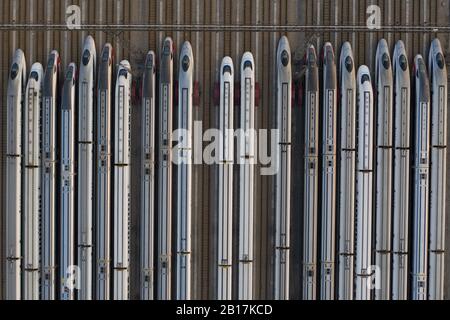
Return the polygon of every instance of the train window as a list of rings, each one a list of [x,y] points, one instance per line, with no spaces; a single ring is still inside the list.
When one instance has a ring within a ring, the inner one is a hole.
[[[388,54],[386,53],[384,53],[382,57],[382,62],[383,66],[385,69],[389,69],[391,62],[390,64],[390,59]]]
[[[55,62],[55,58],[53,54],[49,59],[48,61],[47,68],[49,69],[53,68]]]
[[[223,74],[228,73],[226,72],[230,73],[230,75],[232,74],[231,67],[229,65],[225,65],[223,69]]]
[[[244,63],[244,69],[249,68],[253,70],[252,62],[248,60],[247,59]]]
[[[444,63],[444,58],[442,54],[442,53],[439,52],[436,56],[436,58],[437,64],[440,69],[443,69],[444,67],[445,61]]]
[[[188,55],[184,55],[184,56],[182,60],[182,67],[184,72],[187,72],[190,66],[190,60]]]
[[[370,82],[370,78],[368,74],[363,74],[361,78],[361,84],[364,84],[365,81]]]
[[[106,48],[103,52],[102,57],[102,61],[104,62],[108,61],[109,57],[109,50],[107,49]]]
[[[90,51],[86,49],[83,54],[82,58],[82,62],[85,66],[89,63],[91,56]]]
[[[34,71],[32,71],[30,75],[30,78],[36,80],[34,81],[38,81],[39,80],[39,76],[38,72]]]
[[[73,76],[73,69],[72,67],[70,68],[69,69],[66,76],[66,80],[72,80]]]
[[[353,68],[353,61],[351,57],[349,56],[347,56],[345,60],[345,65],[346,69],[348,72],[352,72]]]
[[[288,65],[289,61],[289,53],[285,50],[283,50],[281,54],[281,61],[283,65],[284,66],[286,67]]]
[[[11,71],[10,76],[12,80],[13,78],[13,80],[17,77],[19,69],[19,67],[17,63],[14,63],[11,68]]]
[[[119,77],[122,76],[126,78],[127,80],[128,72],[125,68],[123,68],[119,70]]]
[[[399,62],[400,66],[403,71],[406,71],[407,65],[407,60],[406,56],[402,54],[399,58]]]

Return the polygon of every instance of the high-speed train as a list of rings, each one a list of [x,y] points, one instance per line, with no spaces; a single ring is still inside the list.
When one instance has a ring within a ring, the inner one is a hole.
[[[6,293],[6,299],[11,300],[21,300],[21,264],[22,256],[21,252],[22,232],[21,202],[22,186],[21,179],[22,167],[22,115],[23,97],[26,87],[26,66],[25,57],[23,51],[19,49],[15,51],[9,74],[7,93],[7,119],[6,166],[6,192],[5,196],[6,202]]]
[[[290,220],[291,214],[290,201],[291,179],[291,140],[292,136],[291,127],[291,100],[292,93],[291,89],[292,85],[291,56],[290,46],[287,37],[283,36],[279,41],[276,58],[277,74],[277,128],[279,131],[279,143],[277,152],[278,164],[278,168],[275,185],[276,190],[275,219],[275,271],[274,296],[276,300],[289,300],[289,268],[290,246]]]
[[[179,65],[178,90],[178,127],[184,131],[183,137],[178,150],[177,196],[177,277],[176,294],[178,300],[189,300],[191,296],[191,260],[192,244],[191,240],[192,220],[192,144],[193,118],[193,76],[194,60],[192,48],[189,42],[184,42],[180,52]]]
[[[338,186],[339,190],[339,233],[338,256],[339,261],[338,274],[338,298],[341,300],[353,300],[354,256],[354,238],[355,206],[355,186],[356,178],[355,174],[356,156],[356,75],[352,48],[350,42],[345,42],[341,49],[339,70],[340,70],[339,80],[340,90],[340,104],[341,112],[339,156],[340,158],[340,181]]]
[[[336,160],[337,138],[337,82],[335,58],[334,51],[331,43],[327,42],[323,48],[323,81],[322,104],[323,108],[322,149],[322,186],[321,215],[321,249],[320,272],[320,296],[321,300],[330,300],[334,299],[335,249],[336,196],[336,183],[337,179]]]
[[[141,136],[142,146],[141,171],[141,203],[140,226],[140,287],[141,299],[146,300],[152,300],[154,297],[154,266],[155,208],[155,201],[154,197],[155,193],[155,154],[156,150],[155,143],[155,128],[156,124],[155,115],[156,83],[156,57],[154,51],[149,51],[146,57],[142,83],[142,114],[141,118],[142,124],[142,132]]]
[[[172,138],[173,91],[173,63],[174,51],[172,39],[168,37],[164,40],[160,62],[159,87],[159,97],[160,101],[159,108],[159,146],[158,169],[158,238],[157,271],[158,276],[157,287],[157,298],[160,300],[167,300],[171,298],[171,281],[172,261],[171,257],[172,241],[171,242],[172,234],[172,148],[171,144]]]
[[[40,143],[39,139],[40,133],[40,121],[43,68],[40,63],[33,63],[31,69],[25,93],[24,104],[24,151],[23,155],[24,169],[24,177],[23,218],[23,244],[24,248],[23,261],[23,299],[28,300],[39,300],[39,238],[40,200]]]
[[[378,44],[375,59],[375,82],[377,101],[376,124],[376,173],[375,208],[376,231],[375,240],[375,264],[380,267],[381,287],[375,291],[375,299],[380,300],[387,300],[391,298],[390,287],[391,255],[391,227],[392,183],[393,115],[393,79],[389,47],[385,39],[381,39]]]
[[[411,115],[410,96],[411,92],[410,77],[410,72],[406,50],[402,41],[398,41],[395,46],[393,58],[394,91],[395,95],[394,102],[394,117],[395,121],[394,138],[394,178],[392,222],[393,220],[392,243],[392,298],[395,300],[406,300],[408,296],[408,265],[409,261],[408,257],[409,245],[408,236],[409,232],[409,185],[410,163],[410,119]]]
[[[233,218],[232,204],[233,198],[233,162],[234,146],[233,141],[234,137],[232,132],[233,126],[234,92],[234,68],[232,59],[228,56],[223,58],[220,70],[220,96],[219,119],[219,129],[221,133],[221,138],[219,144],[218,185],[217,219],[218,223],[217,241],[218,245],[217,255],[217,265],[218,269],[217,278],[217,300],[231,300],[232,296],[232,252]]]
[[[425,61],[421,55],[417,55],[414,60],[415,94],[415,111],[414,134],[413,177],[413,190],[412,215],[412,227],[413,236],[412,246],[411,295],[413,300],[427,300],[427,287],[428,267],[427,263],[428,255],[428,242],[429,188],[429,170],[430,156],[429,152],[430,140],[430,85]]]
[[[255,129],[255,65],[253,55],[249,52],[245,52],[242,57],[241,63],[240,120],[240,127],[244,132],[241,138],[240,146],[241,150],[239,154],[241,158],[240,164],[240,183],[241,183],[239,199],[239,250],[238,257],[239,261],[238,270],[238,284],[239,282],[238,297],[239,300],[251,300],[253,297],[253,262],[254,258],[253,249],[254,220],[255,208],[254,202],[255,194],[255,167],[254,163],[256,155],[254,131]]]
[[[96,52],[95,43],[92,37],[88,36],[84,42],[79,70],[78,93],[78,108],[77,112],[78,120],[78,169],[77,175],[78,183],[77,188],[78,210],[78,250],[77,254],[80,271],[78,295],[78,299],[83,300],[92,300],[92,296],[93,244],[94,180],[94,99],[96,64]]]
[[[370,300],[372,267],[371,258],[372,228],[373,192],[373,184],[374,158],[373,154],[374,146],[374,102],[372,84],[369,68],[363,65],[359,67],[357,75],[358,103],[357,155],[356,178],[356,252],[355,275],[355,298],[358,300]]]
[[[56,228],[56,209],[57,205],[56,200],[56,178],[57,174],[56,170],[57,152],[57,117],[58,95],[58,87],[60,63],[60,58],[58,52],[53,49],[48,59],[44,78],[42,98],[42,140],[41,159],[42,163],[41,188],[41,292],[41,298],[45,300],[54,300],[56,295]]]
[[[317,277],[317,231],[318,209],[319,145],[319,72],[316,52],[314,46],[310,45],[307,50],[306,57],[306,68],[304,88],[305,94],[305,157],[304,168],[305,172],[304,191],[303,251],[302,272],[303,277],[302,284],[303,300],[315,300],[317,291],[316,287]]]
[[[111,241],[110,233],[111,217],[111,146],[111,125],[112,105],[111,101],[112,89],[112,76],[113,48],[108,42],[103,48],[100,59],[98,72],[97,99],[96,139],[96,179],[95,183],[96,189],[96,216],[95,220],[96,226],[96,241],[95,245],[96,259],[95,269],[96,275],[95,279],[96,297],[97,300],[109,300],[110,296]]]
[[[113,263],[112,267],[113,271],[113,296],[114,300],[129,300],[129,256],[130,246],[129,242],[130,238],[129,229],[131,203],[130,202],[131,180],[130,176],[131,152],[130,148],[131,138],[131,92],[132,82],[131,65],[127,60],[122,60],[119,65],[115,85],[114,126],[114,151],[113,168],[114,172],[113,209],[113,238],[114,246]]]
[[[59,266],[60,288],[60,300],[73,300],[75,297],[74,275],[73,274],[75,262],[75,167],[75,146],[76,86],[76,77],[77,69],[75,64],[71,63],[68,67],[65,75],[61,101],[60,122],[60,178],[61,180],[59,184],[60,191],[59,208],[60,219],[59,220],[60,225],[59,230],[60,237],[59,246]]]
[[[444,280],[445,240],[446,191],[447,145],[447,103],[448,99],[447,90],[447,72],[445,59],[439,39],[434,39],[431,44],[429,55],[429,66],[431,97],[431,153],[430,192],[430,245],[429,250],[430,254],[429,259],[429,287],[428,298],[432,300],[442,300],[444,297]]]

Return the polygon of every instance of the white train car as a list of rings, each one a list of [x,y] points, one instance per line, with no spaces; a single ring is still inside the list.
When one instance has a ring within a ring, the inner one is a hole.
[[[372,83],[368,66],[364,66],[359,67],[357,76],[358,96],[358,114],[357,147],[356,190],[356,252],[355,275],[355,300],[370,300],[371,296],[372,266],[371,252],[372,236],[373,191],[373,177],[374,165],[373,161],[374,139],[374,103]]]
[[[80,285],[78,292],[78,300],[90,300],[94,297],[92,296],[93,266],[93,234],[94,190],[94,99],[96,64],[96,52],[95,43],[92,37],[88,36],[84,42],[79,72],[78,93],[78,173],[77,177],[78,181],[77,191],[78,195],[78,245],[77,252],[80,271],[79,277]]]
[[[217,300],[231,300],[232,296],[232,256],[233,214],[232,210],[233,190],[233,160],[234,146],[233,141],[234,137],[232,132],[233,126],[234,90],[234,71],[233,62],[230,57],[224,57],[220,69],[220,99],[219,122],[219,129],[221,133],[219,148],[218,181],[219,185],[218,192],[217,217],[218,225],[217,241],[218,249],[217,264],[218,268],[217,279]]]
[[[173,103],[173,63],[174,51],[172,39],[168,37],[164,41],[162,49],[160,64],[159,93],[160,104],[159,111],[159,145],[158,174],[158,248],[157,271],[158,278],[157,285],[157,298],[160,300],[167,300],[171,298],[172,244],[172,158],[172,125]]]
[[[335,58],[334,51],[331,43],[327,42],[323,48],[323,84],[322,101],[323,111],[322,156],[322,186],[321,215],[321,234],[320,289],[320,296],[321,300],[333,300],[335,289],[334,283],[335,277],[335,258],[336,204],[337,199],[336,194],[337,169],[336,164],[337,134],[337,82]]]
[[[389,47],[385,39],[381,39],[378,43],[375,60],[375,85],[377,94],[376,123],[377,121],[376,138],[376,179],[375,202],[376,236],[375,234],[375,264],[380,268],[381,286],[375,290],[375,300],[389,300],[391,296],[390,288],[391,258],[391,239],[392,235],[391,228],[392,204],[392,170],[393,148],[393,79]]]
[[[191,256],[192,248],[191,244],[192,214],[192,142],[193,120],[193,75],[194,61],[192,48],[189,42],[184,42],[181,50],[179,64],[178,93],[178,123],[179,129],[184,130],[183,138],[179,145],[178,154],[177,197],[177,274],[176,296],[178,300],[190,300],[191,296]]]
[[[131,202],[130,204],[131,179],[130,176],[131,152],[130,148],[131,138],[131,93],[132,81],[131,66],[128,61],[124,60],[119,64],[115,86],[114,130],[114,193],[113,200],[114,204],[113,211],[113,240],[114,246],[113,263],[112,267],[113,271],[113,296],[114,300],[129,300],[129,266],[130,236],[129,231]]]
[[[140,227],[140,248],[141,252],[140,261],[140,298],[143,300],[152,300],[154,297],[154,261],[155,213],[154,205],[155,189],[155,128],[156,124],[155,120],[156,78],[156,57],[154,52],[150,51],[147,55],[145,64],[142,87],[142,115],[141,119],[142,123],[142,134],[141,183],[141,204]]]
[[[23,228],[24,232],[23,237],[23,299],[28,300],[39,300],[39,246],[40,200],[40,169],[41,165],[40,160],[40,122],[43,69],[41,63],[33,63],[31,69],[25,93],[24,120],[24,152],[23,156],[24,166],[24,189],[23,210]]]
[[[276,300],[289,300],[289,268],[290,246],[290,225],[291,211],[290,204],[291,182],[291,106],[292,89],[291,56],[290,46],[287,37],[283,36],[279,41],[276,58],[277,78],[277,128],[279,131],[279,140],[277,154],[278,171],[276,175],[275,190],[276,197],[275,208],[275,265],[274,296]]]
[[[111,199],[111,122],[112,106],[111,107],[113,47],[107,42],[103,48],[99,65],[97,93],[97,113],[96,126],[97,130],[96,153],[96,180],[95,184],[96,188],[96,242],[95,246],[96,258],[95,268],[96,272],[95,284],[97,300],[110,300],[111,247],[110,249]]]
[[[44,78],[42,100],[42,140],[41,159],[42,163],[41,188],[41,294],[42,300],[54,300],[56,297],[56,213],[56,184],[57,138],[56,134],[57,122],[58,88],[60,61],[59,53],[53,49],[49,56],[45,73]]]
[[[60,191],[59,208],[60,220],[59,234],[60,239],[59,244],[59,265],[60,287],[60,300],[74,300],[75,296],[75,285],[76,280],[73,274],[73,267],[75,264],[75,168],[75,131],[76,85],[76,65],[72,62],[68,67],[65,77],[62,94],[60,116],[61,114],[60,133],[61,140],[60,147],[60,176],[61,180],[59,185]]]
[[[410,72],[406,50],[402,41],[398,41],[395,46],[393,58],[394,91],[395,95],[394,100],[394,116],[395,120],[394,141],[394,181],[392,222],[393,220],[392,251],[392,298],[395,300],[406,300],[408,297],[408,290],[409,238],[409,210],[410,206],[409,202],[410,148],[410,115],[411,111],[410,100],[411,89],[410,80]]]
[[[339,238],[338,257],[339,261],[338,274],[338,299],[343,300],[353,300],[354,287],[354,243],[355,203],[356,161],[356,75],[352,48],[350,42],[345,42],[341,49],[339,70],[340,70],[339,80],[340,86],[340,106],[341,110],[340,127],[340,144],[339,148],[340,166],[340,177],[338,186],[339,190]]]
[[[315,48],[311,45],[307,50],[306,57],[305,90],[305,157],[304,168],[305,172],[304,191],[303,252],[302,272],[303,276],[302,284],[303,300],[315,300],[317,295],[316,283],[317,281],[317,242],[318,198],[319,158],[319,73]]]
[[[413,160],[413,200],[412,212],[413,218],[412,251],[411,290],[411,297],[415,300],[427,300],[428,272],[428,239],[429,201],[429,170],[430,154],[429,150],[430,144],[430,85],[425,61],[421,55],[417,55],[414,60],[415,92],[415,114],[414,133],[413,137],[415,142]]]
[[[447,73],[446,64],[441,45],[439,39],[434,39],[431,45],[429,55],[429,69],[431,92],[431,156],[430,189],[430,213],[429,282],[428,298],[432,300],[444,300],[444,285],[445,237],[446,194],[447,142],[447,103],[448,99],[447,90]]]
[[[239,250],[238,257],[239,261],[238,270],[238,300],[249,300],[253,299],[253,278],[254,242],[253,238],[254,232],[254,220],[255,208],[254,204],[255,194],[255,164],[256,152],[254,132],[255,128],[255,65],[253,55],[249,52],[245,52],[242,58],[241,65],[241,74],[240,129],[244,131],[240,144],[240,173],[239,218]]]
[[[23,51],[19,49],[15,51],[9,74],[7,93],[7,126],[6,130],[7,134],[6,151],[6,192],[5,196],[6,202],[6,266],[5,270],[6,286],[5,298],[9,300],[21,300],[21,270],[22,256],[21,252],[22,232],[22,214],[21,210],[22,192],[21,174],[22,158],[22,111],[26,82],[26,66],[25,57]]]

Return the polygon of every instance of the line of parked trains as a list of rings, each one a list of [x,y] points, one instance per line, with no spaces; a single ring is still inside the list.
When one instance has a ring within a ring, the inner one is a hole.
[[[302,298],[307,299],[443,299],[447,122],[447,70],[439,40],[435,39],[431,44],[427,69],[425,58],[417,55],[411,73],[404,44],[399,40],[395,46],[392,62],[387,41],[381,40],[377,47],[374,81],[367,66],[356,68],[350,43],[343,43],[338,68],[332,44],[326,42],[320,62],[313,46],[307,47],[303,87],[304,129],[304,206],[302,268]],[[6,299],[128,299],[130,264],[130,129],[132,75],[130,63],[124,59],[118,66],[114,88],[113,49],[109,43],[104,46],[98,62],[94,39],[86,37],[79,68],[73,62],[67,67],[60,100],[58,93],[60,59],[57,51],[51,51],[45,70],[39,63],[33,64],[27,81],[25,57],[20,49],[15,53],[9,75],[7,106],[6,204]],[[142,83],[141,177],[140,248],[140,298],[145,299],[191,299],[192,209],[192,160],[172,167],[172,121],[174,109],[173,42],[167,37],[162,46],[157,83],[155,53],[151,50],[146,57]],[[240,167],[238,261],[233,261],[233,136],[228,129],[233,129],[234,89],[235,73],[232,58],[224,57],[220,71],[219,127],[223,135],[219,148],[217,218],[216,298],[232,299],[232,272],[238,272],[238,299],[253,299],[255,184],[255,141],[252,135],[245,135],[243,161]],[[277,84],[278,171],[275,180],[274,298],[289,299],[289,285],[295,276],[289,274],[291,242],[291,209],[292,87],[291,54],[288,38],[281,37],[276,56]],[[178,85],[178,126],[192,133],[194,84],[193,78],[194,56],[188,41],[180,49]],[[243,54],[240,70],[240,129],[255,130],[255,64],[251,52]],[[192,159],[192,135],[187,134],[176,153],[179,158]],[[175,269],[172,262],[172,233],[176,233]],[[176,209],[172,209],[172,182],[177,186]],[[177,218],[176,231],[172,227],[172,218]],[[176,181],[172,178],[173,168],[177,170]]]

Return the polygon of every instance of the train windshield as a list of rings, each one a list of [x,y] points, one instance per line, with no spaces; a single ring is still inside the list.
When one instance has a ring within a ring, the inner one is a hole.
[[[289,61],[289,53],[285,50],[283,50],[281,54],[281,61],[283,65],[284,66],[286,67],[288,65]]]
[[[105,48],[102,55],[102,60],[103,62],[107,62],[109,58],[109,49]]]
[[[390,65],[390,59],[388,54],[386,53],[384,53],[382,57],[382,62],[383,66],[385,69],[389,69]]]
[[[189,68],[190,64],[190,60],[188,55],[185,55],[182,60],[182,67],[184,72],[187,72]]]
[[[363,74],[361,78],[361,84],[364,84],[366,82],[370,82],[370,78],[368,74]]]
[[[85,66],[89,63],[91,56],[89,50],[86,49],[83,54],[82,58],[82,62]]]
[[[228,73],[232,74],[231,67],[229,65],[225,65],[223,69],[223,74]]]
[[[38,72],[34,71],[32,73],[31,71],[30,78],[35,80],[36,81],[40,80],[39,79],[39,77]]]
[[[345,65],[346,69],[348,72],[352,72],[353,68],[353,61],[351,57],[349,56],[347,56],[345,60]]]
[[[399,58],[399,64],[402,70],[405,71],[406,71],[407,65],[407,60],[406,56],[402,54]]]
[[[253,69],[252,62],[248,60],[244,62],[244,69],[248,68]]]
[[[445,61],[443,56],[442,53],[439,52],[436,56],[436,58],[437,64],[440,69],[443,69],[445,64]]]
[[[126,78],[127,78],[128,74],[128,71],[126,69],[122,68],[123,69],[120,69],[119,73],[119,77],[122,76]]]
[[[11,72],[10,74],[12,80],[13,78],[13,80],[17,77],[19,69],[19,67],[17,63],[14,63],[11,68]]]

